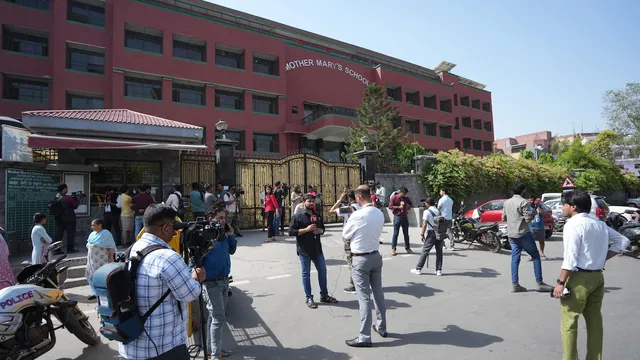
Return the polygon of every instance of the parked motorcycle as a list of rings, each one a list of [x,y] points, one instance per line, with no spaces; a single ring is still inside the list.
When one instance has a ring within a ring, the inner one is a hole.
[[[454,242],[459,243],[466,241],[470,242],[469,247],[475,242],[476,242],[488,248],[491,252],[496,253],[500,251],[502,247],[501,241],[497,234],[499,230],[499,225],[497,222],[493,223],[479,223],[476,219],[464,217],[464,202],[461,202],[460,210],[454,215],[453,224]]]
[[[28,266],[19,273],[16,279],[19,284],[0,290],[0,359],[15,360],[32,360],[40,357],[52,349],[56,343],[55,331],[61,328],[65,328],[85,344],[92,346],[99,344],[99,337],[86,316],[78,306],[76,301],[70,299],[58,285],[58,275],[68,270],[66,266],[59,266],[66,254],[45,264],[37,264]],[[51,253],[62,248],[62,242],[55,242],[49,248],[49,259],[51,259]],[[52,316],[56,318],[61,325],[56,327],[52,321]]]
[[[617,230],[619,232],[630,240],[630,243],[627,249],[627,254],[633,257],[640,259],[640,222],[628,222],[623,225]]]
[[[499,230],[496,234],[499,238],[501,240],[502,248],[506,250],[511,250],[511,247],[507,232],[507,227],[506,223],[502,223],[500,224],[499,225]]]
[[[610,212],[605,220],[605,222],[608,226],[617,231],[629,221],[625,218],[625,217],[618,213],[614,212]]]

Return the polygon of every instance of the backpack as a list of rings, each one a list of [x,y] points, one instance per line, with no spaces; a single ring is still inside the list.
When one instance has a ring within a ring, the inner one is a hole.
[[[170,293],[170,288],[161,296],[145,314],[141,315],[138,308],[136,296],[136,279],[139,266],[145,256],[154,251],[167,248],[160,245],[154,245],[143,249],[123,263],[112,263],[106,264],[95,271],[92,281],[93,288],[98,299],[98,313],[101,323],[100,333],[106,338],[127,344],[137,339],[144,331],[144,325],[149,316],[160,306]]]
[[[55,197],[55,198],[50,201],[49,201],[47,206],[49,210],[50,215],[52,215],[55,217],[59,217],[63,215],[64,215],[64,205],[62,201],[63,197]]]
[[[448,229],[448,225],[446,219],[441,215],[435,215],[430,209],[426,210],[434,217],[434,224],[430,224],[434,228],[436,239],[437,240],[443,240],[448,237],[447,232]]]
[[[178,198],[178,207],[177,209],[178,215],[182,220],[186,212],[186,210],[188,207],[188,199],[184,196],[178,196],[178,192],[175,192],[171,194],[174,195]]]

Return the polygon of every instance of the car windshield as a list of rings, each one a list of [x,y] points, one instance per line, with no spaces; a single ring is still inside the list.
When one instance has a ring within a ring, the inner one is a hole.
[[[595,201],[598,207],[608,207],[608,205],[603,198],[595,198]]]

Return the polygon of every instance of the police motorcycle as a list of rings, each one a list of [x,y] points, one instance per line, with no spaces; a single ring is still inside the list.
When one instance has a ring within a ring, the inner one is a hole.
[[[29,265],[18,274],[16,279],[18,284],[0,290],[0,359],[13,360],[31,360],[41,357],[55,346],[56,342],[55,331],[64,328],[87,345],[94,346],[100,343],[97,333],[90,323],[87,316],[78,306],[77,301],[71,300],[60,287],[58,283],[58,274],[66,272],[67,266],[59,266],[66,256],[64,255],[44,264]],[[52,259],[51,253],[63,247],[62,242],[55,242],[49,246],[48,259]],[[59,325],[54,325],[52,317],[56,318]]]
[[[494,253],[500,252],[502,245],[500,237],[498,236],[499,228],[499,223],[482,223],[471,217],[464,217],[464,200],[460,204],[460,210],[454,214],[452,228],[454,235],[454,242],[459,243],[466,241],[470,242],[469,247],[475,242],[476,242],[484,246],[490,251]]]

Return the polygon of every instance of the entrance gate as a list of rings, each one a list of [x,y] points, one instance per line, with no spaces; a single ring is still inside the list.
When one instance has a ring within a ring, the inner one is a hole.
[[[277,180],[290,185],[292,190],[295,184],[301,185],[304,194],[309,186],[313,186],[321,196],[323,205],[321,209],[326,224],[340,221],[335,213],[329,213],[330,208],[347,185],[354,189],[361,184],[361,176],[360,163],[348,163],[330,162],[316,155],[301,153],[278,159],[264,158],[236,157],[236,177],[238,185],[244,189],[245,193],[242,199],[239,225],[243,228],[260,228],[264,225],[261,213],[260,193],[264,191],[264,186],[268,184],[273,185]],[[288,223],[291,218],[290,197],[285,198],[285,206],[286,214],[285,219]]]
[[[204,154],[183,154],[181,157],[181,180],[183,187],[183,195],[188,194],[191,190],[191,183],[196,182],[202,184],[216,184],[216,176],[215,172],[216,166],[216,159],[215,155],[203,153]]]

